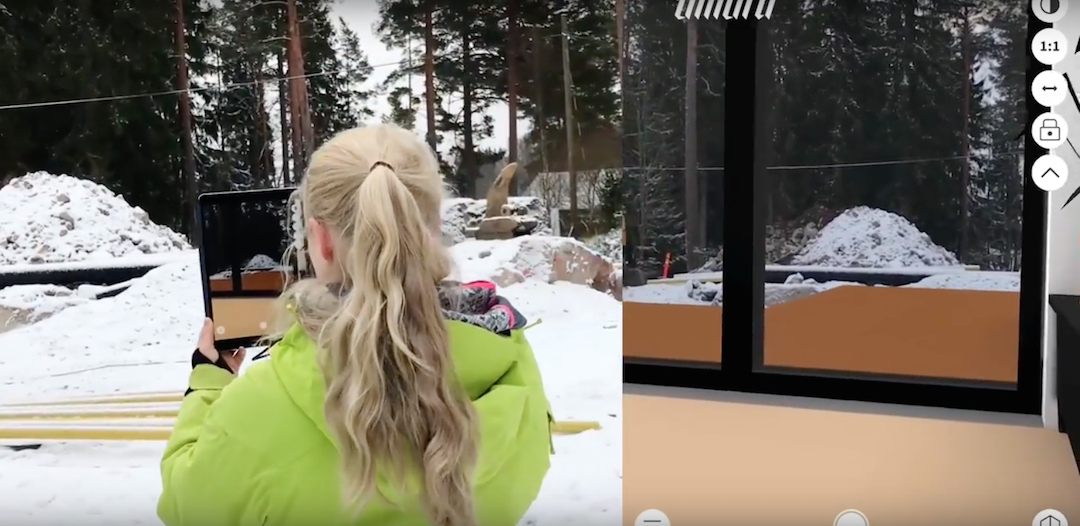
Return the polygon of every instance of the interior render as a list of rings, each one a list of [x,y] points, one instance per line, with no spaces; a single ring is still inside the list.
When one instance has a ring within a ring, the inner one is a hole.
[[[253,346],[266,335],[271,324],[272,303],[300,271],[294,261],[279,261],[295,237],[292,231],[294,223],[289,204],[292,188],[205,194],[200,197],[199,210],[203,223],[202,273],[206,282],[204,288],[204,302],[215,323],[215,340],[222,346]]]
[[[1080,295],[1080,255],[1080,204],[1064,206],[1080,175],[1049,196],[1030,179],[1032,162],[1044,153],[1027,132],[1030,121],[1047,110],[1030,97],[1028,87],[1044,67],[1027,50],[1033,34],[1050,25],[1031,16],[1029,3],[979,0],[955,7],[889,0],[850,4],[778,1],[769,20],[676,20],[664,4],[635,3],[627,7],[624,166],[628,167],[624,261],[624,525],[649,508],[663,511],[675,525],[702,519],[735,523],[768,517],[826,524],[843,510],[857,509],[875,524],[954,523],[1029,523],[1043,509],[1080,521]],[[1055,24],[1074,43],[1057,69],[1080,77],[1073,46],[1080,35],[1080,8]],[[1067,101],[1053,110],[1080,130],[1080,102]],[[1080,174],[1080,155],[1060,150],[1074,174]]]

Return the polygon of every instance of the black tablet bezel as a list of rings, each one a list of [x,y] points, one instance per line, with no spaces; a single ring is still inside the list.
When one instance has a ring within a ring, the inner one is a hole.
[[[205,193],[199,196],[197,207],[197,213],[199,228],[204,230],[206,223],[202,220],[205,209],[211,206],[230,205],[238,205],[242,203],[279,201],[287,202],[296,189],[291,187],[242,191]],[[203,303],[206,317],[213,318],[208,269],[205,249],[200,247],[199,253]],[[240,347],[253,347],[259,343],[259,338],[233,338],[215,341],[219,349],[232,349]],[[278,293],[262,292],[243,293],[243,297],[276,297]],[[201,230],[201,239],[207,239],[207,231]]]

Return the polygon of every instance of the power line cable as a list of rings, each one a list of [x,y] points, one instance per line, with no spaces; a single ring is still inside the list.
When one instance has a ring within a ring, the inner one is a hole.
[[[953,156],[949,157],[923,158],[841,163],[802,165],[783,165],[766,167],[766,170],[805,170],[838,168],[884,166],[912,164],[917,164],[963,160],[972,156]],[[1011,151],[991,155],[983,158],[996,158],[1023,154],[1023,151]],[[725,167],[698,167],[697,171],[724,171]],[[686,167],[658,167],[650,169],[663,170],[686,170]],[[646,170],[651,168],[643,167],[625,167],[624,170]]]
[[[37,108],[63,106],[81,104],[116,101],[179,95],[186,90],[173,89],[156,92],[147,92],[123,95],[92,97],[14,104],[0,105],[0,111]],[[280,82],[296,79],[303,79],[331,75],[344,71],[344,69],[307,73],[303,75],[270,78],[259,81],[240,82],[221,85],[192,88],[187,89],[188,94],[211,91],[227,91],[233,89]],[[370,65],[372,69],[401,65],[401,60],[397,61]],[[571,38],[600,38],[585,34],[585,35],[571,35]],[[561,34],[544,36],[543,39],[560,38]]]
[[[214,86],[208,86],[193,88],[186,90],[175,89],[162,91],[110,96],[94,97],[4,105],[0,105],[0,111],[33,108],[60,106],[89,103],[128,100],[140,98],[154,98],[164,96],[178,95],[185,92],[192,93],[211,91],[226,91],[238,88],[255,86],[261,84],[277,83],[300,78],[310,78],[334,74],[344,70],[330,70],[308,73],[301,75],[272,78],[255,81],[232,83]],[[371,65],[372,69],[399,65],[399,62]]]

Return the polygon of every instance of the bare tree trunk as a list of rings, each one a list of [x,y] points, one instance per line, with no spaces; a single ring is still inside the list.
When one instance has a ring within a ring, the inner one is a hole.
[[[290,174],[290,141],[291,136],[289,126],[289,82],[285,80],[279,80],[278,85],[279,101],[278,99],[281,154],[281,178],[283,187],[288,187],[292,185],[292,178]],[[288,74],[284,53],[276,53],[278,75],[285,78]]]
[[[517,69],[519,52],[518,37],[519,32],[517,15],[518,5],[518,0],[507,0],[508,35],[507,40],[507,86],[509,129],[508,134],[508,161],[513,163],[518,161],[518,131],[517,127],[518,103]],[[522,178],[516,176],[512,181],[511,195],[520,195]]]
[[[184,222],[193,245],[197,247],[201,246],[201,221],[197,218],[198,186],[193,140],[189,76],[186,52],[186,32],[183,0],[175,0],[175,42],[177,58],[177,88],[179,92],[179,109],[183,154],[183,174],[186,206]]]
[[[626,52],[625,43],[625,21],[626,11],[625,0],[615,0],[616,33],[616,37],[618,49],[617,53],[618,67],[618,77],[621,87],[624,79],[625,71],[625,56]]]
[[[969,209],[968,189],[970,184],[970,134],[969,121],[971,90],[971,84],[970,80],[972,59],[970,45],[971,33],[968,9],[965,5],[962,9],[962,61],[961,124],[961,153],[962,161],[960,183],[960,230],[956,254],[959,258],[963,259],[968,243],[970,214]]]
[[[424,14],[425,48],[425,61],[424,65],[425,83],[426,118],[426,139],[431,149],[436,153],[438,142],[436,132],[435,98],[434,75],[434,50],[435,46],[433,26],[432,0],[425,0],[426,8]]]
[[[472,71],[472,42],[470,29],[468,25],[469,18],[467,13],[461,34],[463,79],[462,83],[463,95],[462,103],[463,123],[463,149],[460,170],[462,180],[461,183],[470,196],[475,197],[477,176],[475,162],[475,149],[473,133],[473,83],[471,77]]]
[[[295,183],[299,183],[303,176],[311,153],[310,148],[313,141],[310,125],[310,118],[304,69],[301,38],[296,0],[286,0],[288,35],[288,62],[290,91],[289,95],[292,139],[293,161],[293,179]]]
[[[256,118],[258,128],[256,134],[258,141],[259,161],[259,170],[258,177],[264,187],[273,187],[273,180],[275,172],[269,124],[269,117],[266,107],[266,87],[264,83],[264,72],[261,65],[253,65],[255,82]]]
[[[551,173],[548,158],[548,144],[546,136],[546,116],[544,108],[544,92],[541,80],[541,56],[544,49],[539,27],[535,25],[532,29],[532,38],[533,44],[531,56],[533,67],[533,77],[532,81],[534,88],[536,100],[536,125],[539,129],[541,162],[543,174]]]
[[[685,144],[684,177],[685,191],[684,198],[686,210],[685,224],[686,250],[687,263],[690,270],[700,268],[703,245],[699,204],[700,199],[697,160],[697,58],[698,36],[697,19],[688,17],[687,23],[685,79],[685,107],[684,124]]]
[[[569,179],[569,196],[570,206],[569,217],[571,229],[575,229],[579,226],[578,213],[578,180],[574,160],[575,154],[573,102],[573,84],[571,74],[569,49],[568,24],[567,16],[565,12],[560,16],[564,102],[566,137],[567,170]]]

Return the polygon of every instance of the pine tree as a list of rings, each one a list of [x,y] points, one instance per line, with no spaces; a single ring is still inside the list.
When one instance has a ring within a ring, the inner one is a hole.
[[[172,91],[177,71],[173,45],[175,4],[168,2],[117,5],[106,11],[85,3],[40,3],[7,0],[0,18],[0,49],[5,101],[12,104],[122,96],[119,100],[41,106],[0,112],[1,174],[9,178],[37,169],[89,178],[125,195],[129,201],[146,209],[154,220],[175,227],[180,227],[182,186],[179,178],[181,158],[176,96],[129,97],[134,94]],[[194,32],[203,22],[204,6],[194,0],[186,0],[187,26]],[[188,49],[192,69],[201,68],[201,47],[195,43]]]
[[[215,64],[212,76],[218,81],[206,94],[202,117],[206,128],[201,154],[213,188],[238,189],[278,186],[291,181],[289,166],[293,161],[290,145],[290,117],[283,110],[288,93],[284,82],[271,81],[285,76],[284,63],[286,25],[285,12],[280,4],[249,0],[225,0],[214,16],[213,49]],[[316,145],[339,132],[357,125],[374,114],[366,104],[373,93],[364,87],[372,70],[355,33],[332,15],[327,0],[306,0],[297,3],[314,137]]]
[[[303,0],[297,3],[301,18],[301,32],[303,39],[304,63],[308,77],[308,86],[316,146],[338,132],[357,126],[374,112],[366,105],[373,93],[362,88],[373,70],[361,48],[356,34],[339,19],[335,20],[330,13],[331,4],[330,0]]]
[[[508,99],[507,62],[516,60],[518,112],[533,123],[532,132],[524,135],[522,142],[530,152],[520,151],[521,157],[536,160],[525,172],[538,173],[544,160],[552,161],[551,170],[558,170],[567,153],[558,131],[563,126],[562,95],[559,36],[553,4],[536,0],[519,0],[515,17],[523,30],[515,50],[509,50],[508,4],[474,2],[456,3],[413,0],[381,0],[379,32],[386,45],[413,50],[391,77],[392,84],[412,75],[423,76],[426,9],[431,8],[433,52],[437,58],[434,69],[437,130],[442,136],[451,135],[454,140],[446,164],[448,175],[460,192],[471,195],[478,168],[505,155],[501,148],[491,151],[479,151],[475,145],[493,133],[491,119],[481,116],[495,102]],[[599,0],[582,0],[570,4],[572,56],[576,108],[575,119],[580,128],[582,151],[577,153],[582,169],[614,166],[618,161],[618,131],[619,95],[614,89],[617,70],[612,6]],[[541,128],[549,139],[546,151],[539,152]]]
[[[666,254],[671,254],[673,267],[676,271],[685,270],[684,238],[683,187],[681,170],[670,168],[681,166],[684,159],[682,134],[683,118],[681,99],[685,83],[685,24],[670,16],[670,5],[632,1],[627,7],[626,25],[629,53],[626,62],[625,83],[622,87],[623,107],[623,134],[622,151],[626,194],[627,236],[629,244],[636,248],[627,255],[632,264],[649,275],[658,275]]]
[[[417,125],[417,118],[418,108],[420,104],[420,98],[413,94],[411,89],[407,86],[397,86],[392,88],[389,94],[390,113],[384,117],[384,121],[396,124],[407,129],[415,129]]]
[[[213,75],[218,84],[209,93],[204,116],[212,133],[203,143],[203,156],[206,161],[212,187],[220,189],[243,189],[271,187],[276,183],[278,171],[273,162],[274,133],[272,128],[273,102],[267,93],[272,86],[266,81],[275,75],[269,70],[267,58],[280,44],[276,37],[279,6],[255,3],[250,0],[223,0],[214,17],[212,44],[216,63]]]

